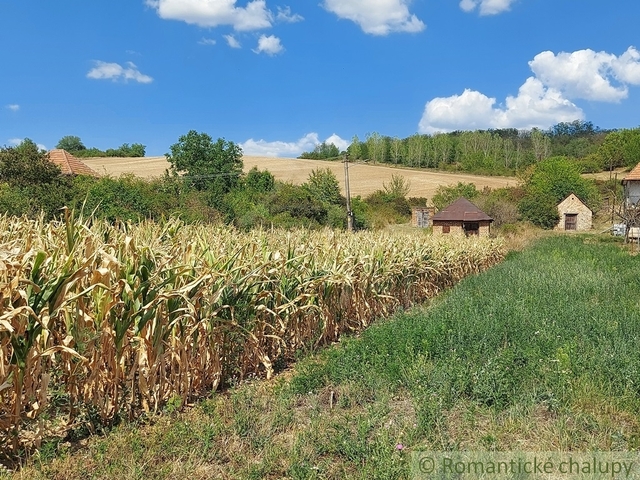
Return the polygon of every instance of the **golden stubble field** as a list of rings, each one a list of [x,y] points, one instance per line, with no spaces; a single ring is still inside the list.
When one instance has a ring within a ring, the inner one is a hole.
[[[517,180],[512,177],[501,177],[481,176],[459,173],[423,171],[360,163],[350,163],[349,168],[351,196],[365,196],[383,187],[384,183],[389,181],[393,175],[403,175],[411,184],[409,196],[431,198],[440,185],[454,185],[459,182],[474,183],[479,190],[485,187],[496,188],[517,185]],[[312,171],[318,168],[329,168],[335,173],[344,194],[344,165],[339,162],[331,162],[315,160],[250,156],[243,156],[244,170],[248,171],[255,166],[262,170],[269,170],[277,180],[299,184],[305,182]],[[141,177],[150,178],[162,176],[169,165],[164,156],[160,157],[130,158],[89,158],[81,160],[102,175],[118,176],[124,173],[131,173]]]

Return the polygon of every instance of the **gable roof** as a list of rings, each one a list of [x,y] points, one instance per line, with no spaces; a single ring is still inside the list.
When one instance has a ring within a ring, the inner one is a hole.
[[[640,181],[640,163],[630,171],[629,174],[624,177],[622,181],[624,183],[628,181]]]
[[[469,222],[488,221],[493,221],[493,219],[464,197],[460,197],[455,201],[433,216],[431,221],[465,221]]]
[[[73,175],[85,175],[99,177],[99,174],[65,150],[61,149],[54,149],[49,152],[49,160],[61,168],[62,174]]]
[[[589,211],[591,211],[591,209],[578,197],[573,193],[569,195],[557,205],[557,208],[560,209],[564,208],[568,203],[574,203],[574,205],[576,201]]]

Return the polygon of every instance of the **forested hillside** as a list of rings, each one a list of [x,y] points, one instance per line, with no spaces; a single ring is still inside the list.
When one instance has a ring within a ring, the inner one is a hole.
[[[435,168],[496,175],[512,175],[532,164],[549,157],[564,156],[574,159],[583,173],[595,172],[618,167],[635,165],[640,159],[640,129],[603,130],[589,122],[576,121],[569,123],[560,123],[547,130],[534,129],[530,130],[499,129],[438,133],[431,135],[417,134],[404,138],[385,136],[375,132],[367,135],[363,141],[355,135],[347,151],[351,160],[363,160],[378,163],[385,163],[417,168]],[[329,148],[318,148],[313,153],[315,158],[323,158],[319,153],[336,151]],[[309,153],[304,153],[301,157],[308,158]]]

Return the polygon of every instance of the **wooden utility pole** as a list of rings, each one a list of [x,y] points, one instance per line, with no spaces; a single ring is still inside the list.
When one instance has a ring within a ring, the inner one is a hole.
[[[354,231],[353,218],[353,213],[351,209],[350,188],[349,181],[348,154],[345,154],[343,163],[345,167],[345,188],[346,198],[347,220],[347,231]]]

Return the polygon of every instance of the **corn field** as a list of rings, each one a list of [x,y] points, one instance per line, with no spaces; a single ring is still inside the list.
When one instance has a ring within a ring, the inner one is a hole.
[[[9,451],[38,442],[53,430],[70,429],[87,420],[89,414],[103,424],[157,410],[175,397],[187,402],[221,387],[254,375],[270,377],[276,367],[289,361],[302,349],[310,350],[337,339],[341,333],[360,331],[377,318],[430,297],[469,274],[479,272],[504,258],[500,241],[484,239],[445,241],[419,234],[361,233],[353,234],[331,231],[253,231],[246,234],[224,226],[185,225],[178,221],[113,225],[90,220],[75,220],[68,211],[65,223],[0,216],[0,450]]]

